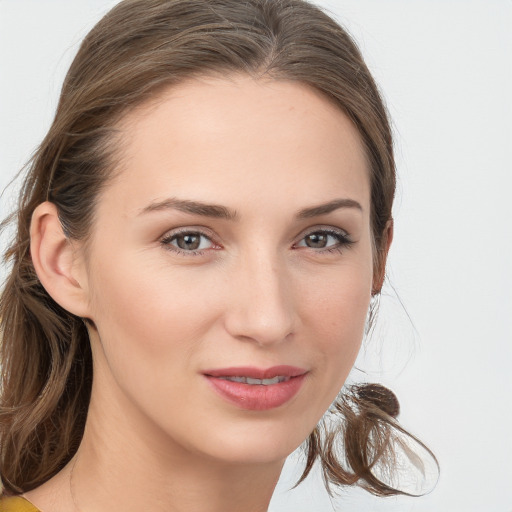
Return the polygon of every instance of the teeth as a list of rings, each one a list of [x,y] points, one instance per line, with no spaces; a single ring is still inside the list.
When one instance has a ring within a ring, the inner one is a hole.
[[[222,377],[223,379],[235,382],[244,383],[246,383],[246,378],[244,377]]]
[[[232,377],[220,377],[221,379],[230,381],[252,385],[266,385],[264,386],[272,385],[289,380],[291,377],[283,376],[277,376],[271,379],[259,379],[247,377],[237,376]]]

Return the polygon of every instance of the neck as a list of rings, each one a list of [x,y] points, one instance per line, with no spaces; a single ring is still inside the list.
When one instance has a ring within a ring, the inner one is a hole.
[[[115,509],[131,512],[149,509],[155,512],[222,512],[236,511],[257,512],[266,512],[283,464],[271,465],[234,465],[217,463],[192,455],[186,458],[173,456],[169,457],[148,457],[146,451],[143,455],[132,443],[129,450],[118,450],[100,451],[97,444],[91,445],[85,440],[75,458],[70,488],[76,512],[107,512]]]
[[[130,410],[129,403],[116,395],[111,402],[105,394],[95,393],[93,389],[86,428],[80,448],[70,466],[74,468],[70,475],[70,495],[78,512],[109,512],[113,510],[132,512],[149,509],[155,512],[227,512],[231,511],[262,512],[266,511],[285,460],[253,463],[245,463],[219,460],[194,451],[172,439],[153,424]]]

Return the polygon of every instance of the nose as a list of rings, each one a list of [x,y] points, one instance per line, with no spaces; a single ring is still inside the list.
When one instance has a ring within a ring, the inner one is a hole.
[[[285,341],[294,331],[297,324],[292,283],[284,264],[280,264],[277,258],[265,257],[261,255],[256,255],[242,263],[232,277],[230,292],[231,299],[225,315],[225,327],[230,335],[239,339],[254,342],[261,346],[267,346]]]

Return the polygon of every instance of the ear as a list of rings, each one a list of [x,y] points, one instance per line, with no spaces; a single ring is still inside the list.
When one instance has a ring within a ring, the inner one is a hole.
[[[373,281],[372,292],[372,296],[380,293],[384,282],[386,265],[389,250],[393,239],[394,227],[393,218],[387,221],[382,237],[380,247],[377,251]]]
[[[76,244],[67,238],[61,225],[56,206],[49,202],[44,202],[37,207],[33,213],[30,228],[30,250],[33,264],[39,280],[50,296],[62,307],[74,315],[84,318],[88,318],[88,297],[87,293],[84,266],[78,256]]]

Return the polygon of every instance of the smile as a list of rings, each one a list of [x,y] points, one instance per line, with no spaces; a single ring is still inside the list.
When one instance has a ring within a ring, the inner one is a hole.
[[[225,401],[232,405],[245,410],[262,411],[277,408],[292,400],[299,392],[305,380],[308,370],[301,368],[285,365],[264,369],[260,369],[252,367],[240,367],[209,370],[203,373],[212,390]]]

